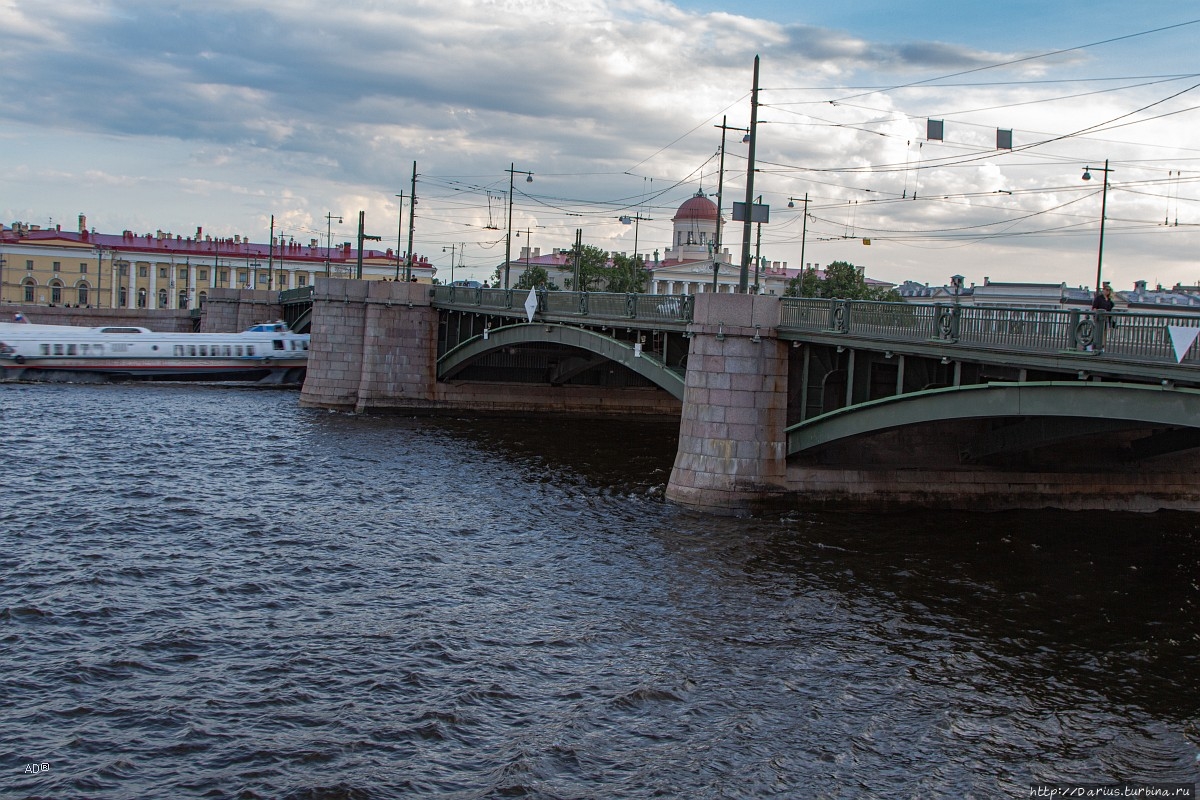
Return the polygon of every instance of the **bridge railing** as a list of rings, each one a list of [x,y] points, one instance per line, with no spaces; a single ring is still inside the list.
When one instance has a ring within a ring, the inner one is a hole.
[[[1110,357],[1125,357],[1168,364],[1177,360],[1169,329],[1173,327],[1200,327],[1200,319],[1187,315],[1116,313],[1094,311],[938,304],[916,304],[786,297],[781,300],[780,329],[801,332],[847,334],[883,342],[934,341],[977,348],[1052,354],[1064,351],[1101,352]],[[1191,345],[1181,362],[1200,366],[1200,339]]]
[[[535,290],[539,313],[557,316],[571,316],[592,318],[600,320],[627,320],[645,323],[686,323],[691,321],[694,308],[693,297],[686,295],[652,295],[640,294]],[[432,288],[432,297],[435,304],[492,310],[522,315],[529,290],[480,288],[438,285]]]
[[[311,302],[314,291],[314,286],[310,285],[293,289],[280,291],[279,296],[279,302],[283,304]]]

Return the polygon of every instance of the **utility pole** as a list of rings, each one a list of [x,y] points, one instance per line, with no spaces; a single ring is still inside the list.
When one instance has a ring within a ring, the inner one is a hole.
[[[407,266],[405,276],[405,281],[410,281],[412,276],[413,258],[413,247],[415,208],[417,204],[417,199],[415,189],[417,174],[417,163],[414,159],[412,173],[410,197],[410,209],[408,239],[407,256]]]
[[[719,127],[722,131],[721,147],[719,153],[719,164],[717,214],[717,224],[715,238],[713,245],[713,291],[716,292],[718,287],[719,261],[721,250],[721,242],[723,222],[722,217],[724,163],[726,136],[727,130],[735,130],[749,133],[749,128],[731,127],[727,125],[727,117],[723,116],[722,123]]]
[[[526,174],[526,182],[533,182],[533,173],[528,171],[521,171],[515,170],[515,164],[510,163],[510,167],[507,171],[510,176],[510,182],[508,202],[508,216],[504,271],[504,288],[508,289],[510,285],[510,273],[512,226],[513,195],[514,193],[513,178],[516,173]]]
[[[356,280],[362,280],[363,260],[363,244],[364,240],[382,241],[382,237],[378,236],[368,235],[364,233],[365,211],[360,210],[359,214],[358,231],[357,265],[356,272]]]
[[[746,212],[743,227],[742,258],[739,279],[739,292],[745,294],[748,288],[748,272],[750,257],[751,224],[754,193],[754,167],[755,163],[760,57],[756,55],[754,61],[751,100],[751,111],[746,190],[745,200]]]
[[[274,216],[272,213],[270,220],[270,238],[269,242],[268,277],[268,290],[271,290],[273,286],[273,276],[274,272],[273,265],[274,228]]]

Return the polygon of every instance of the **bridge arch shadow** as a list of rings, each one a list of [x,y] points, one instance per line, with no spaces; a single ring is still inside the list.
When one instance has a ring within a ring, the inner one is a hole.
[[[962,420],[1020,418],[1053,424],[1029,426],[1027,430],[1007,431],[1006,442],[981,440],[969,456],[987,455],[1014,446],[1014,440],[1024,446],[1043,446],[1061,440],[1137,428],[1167,428],[1173,431],[1143,443],[1140,454],[1146,457],[1200,446],[1200,390],[1137,384],[1054,381],[1050,382],[992,383],[930,389],[866,402],[831,411],[787,428],[787,455],[792,456],[859,437],[912,426]]]
[[[532,344],[554,344],[572,347],[620,364],[682,401],[684,392],[684,376],[668,367],[652,353],[646,352],[637,353],[633,344],[585,328],[554,323],[519,323],[490,329],[486,337],[479,335],[468,339],[439,357],[437,364],[437,377],[439,381],[449,380],[486,354],[508,347]]]

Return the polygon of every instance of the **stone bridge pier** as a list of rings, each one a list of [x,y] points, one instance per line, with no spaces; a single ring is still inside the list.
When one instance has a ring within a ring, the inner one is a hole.
[[[677,454],[665,495],[671,500],[698,509],[728,513],[780,498],[787,492],[786,435],[788,375],[788,343],[779,341],[775,327],[780,319],[779,298],[738,294],[704,293],[696,296]]]

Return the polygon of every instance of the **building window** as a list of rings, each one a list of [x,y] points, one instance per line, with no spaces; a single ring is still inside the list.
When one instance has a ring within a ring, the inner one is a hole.
[[[31,259],[26,259],[26,267],[27,271],[32,271],[34,268],[34,261]]]
[[[128,274],[127,270],[128,264],[122,263],[117,266],[118,276],[124,277]]]
[[[186,290],[179,292],[179,303],[178,307],[181,309],[185,309],[188,308],[188,298],[187,291]]]
[[[207,299],[207,293],[202,291],[198,294],[199,308],[204,309]]]
[[[88,274],[88,264],[81,262],[80,265],[80,271],[79,269],[80,274]]]
[[[61,268],[61,262],[55,260],[52,264],[52,268],[54,272],[59,272]]]
[[[165,267],[159,267],[159,273],[158,277],[161,279],[168,279],[168,269]]]
[[[127,306],[128,300],[128,291],[127,287],[122,286],[119,290],[119,306],[123,308]]]
[[[168,308],[168,294],[167,289],[163,288],[158,290],[158,308]]]
[[[243,286],[247,285],[248,279],[248,274],[246,270],[238,270],[238,280],[239,284]]]
[[[258,279],[260,285],[266,285],[269,281],[269,274],[265,272],[260,272]]]
[[[85,307],[89,305],[89,287],[85,284],[77,287],[77,304]]]
[[[140,309],[144,309],[147,307],[148,297],[147,289],[143,287],[138,289],[137,294],[137,307]]]
[[[188,277],[188,267],[179,268],[178,275],[179,279],[186,281]]]
[[[33,304],[35,296],[35,291],[36,283],[32,279],[24,281],[24,302]]]
[[[203,281],[208,281],[208,269],[200,269],[198,272],[198,280]]]
[[[297,284],[299,287],[303,287],[307,285],[307,273],[297,273]]]
[[[146,265],[139,265],[138,270],[138,276],[142,278],[147,278],[149,274],[149,267]]]
[[[51,299],[50,301],[52,305],[59,305],[62,301],[62,284],[56,281],[55,281],[50,284],[51,288]]]
[[[228,270],[224,269],[220,269],[218,272],[218,278],[220,283],[228,283]]]

